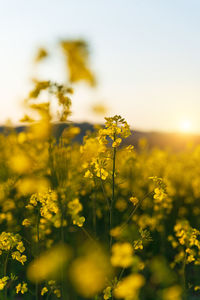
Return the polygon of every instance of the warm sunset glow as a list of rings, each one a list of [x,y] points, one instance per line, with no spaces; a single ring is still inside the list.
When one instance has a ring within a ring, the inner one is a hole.
[[[180,123],[179,130],[182,132],[187,133],[192,132],[193,128],[192,127],[192,122],[189,120],[182,120]]]

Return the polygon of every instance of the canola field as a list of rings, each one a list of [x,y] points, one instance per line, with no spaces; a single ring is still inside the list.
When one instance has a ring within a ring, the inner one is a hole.
[[[8,126],[0,137],[0,273],[0,300],[21,299],[49,299],[79,300],[83,299],[166,300],[199,299],[200,289],[200,146],[190,147],[183,151],[174,153],[168,150],[153,149],[149,150],[145,141],[141,140],[137,150],[131,145],[126,145],[126,140],[131,134],[130,128],[125,119],[119,115],[105,118],[105,125],[95,127],[94,132],[88,132],[82,143],[75,143],[74,138],[81,130],[70,122],[71,102],[73,95],[72,85],[82,80],[94,84],[94,78],[86,63],[88,55],[86,44],[82,41],[65,41],[60,44],[66,56],[70,80],[67,86],[50,81],[35,80],[31,91],[25,101],[28,112],[21,121],[28,125],[24,131],[17,133],[14,128]],[[56,103],[57,107],[56,121],[69,123],[58,141],[52,136],[52,103]],[[46,51],[41,49],[37,58],[38,62],[46,56]]]

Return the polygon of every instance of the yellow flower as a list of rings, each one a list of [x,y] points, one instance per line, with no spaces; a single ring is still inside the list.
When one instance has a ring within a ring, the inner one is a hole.
[[[132,274],[120,281],[117,286],[114,290],[114,296],[117,298],[121,298],[125,300],[132,300],[137,299],[139,292],[140,288],[143,286],[145,281],[143,276],[139,274]]]
[[[110,274],[110,266],[108,263],[107,258],[101,250],[97,249],[95,244],[95,247],[91,247],[89,245],[87,254],[80,257],[74,260],[71,266],[70,271],[70,278],[74,286],[79,293],[81,295],[87,298],[91,298],[93,297],[104,288],[106,279]]]
[[[180,286],[176,285],[174,286],[172,286],[166,289],[164,289],[163,294],[163,300],[181,300],[182,298],[182,291]]]
[[[28,290],[27,285],[28,284],[23,282],[22,285],[20,282],[16,287],[16,293],[18,294],[20,291],[22,295],[23,294],[27,292]]]
[[[100,167],[98,163],[95,163],[95,169],[97,177],[99,177],[103,180],[105,180],[108,176],[109,174],[108,173],[104,168]]]
[[[85,217],[81,216],[83,217],[78,217],[73,219],[73,224],[79,226],[77,227],[82,227],[85,221]]]
[[[31,221],[28,219],[24,219],[22,223],[23,226],[28,227],[31,225]]]
[[[126,147],[126,151],[128,152],[132,152],[134,148],[134,146],[132,145],[130,145]]]
[[[107,287],[106,288],[103,292],[104,294],[104,299],[107,300],[111,298],[112,297],[111,290],[112,292],[112,288],[109,286]]]
[[[43,296],[44,294],[48,292],[48,291],[47,287],[43,287],[41,291],[41,295]]]
[[[22,255],[19,260],[19,263],[20,261],[23,266],[24,264],[27,260],[27,257],[24,255]]]
[[[12,258],[17,260],[17,261],[21,262],[22,265],[24,265],[24,261],[25,263],[27,259],[25,255],[20,255],[22,254],[18,251],[16,251],[12,253]]]
[[[20,174],[25,173],[26,173],[30,170],[31,164],[31,162],[29,158],[23,153],[16,153],[10,160],[10,168],[15,172]]]
[[[112,147],[115,148],[117,147],[121,144],[122,140],[121,138],[118,138],[112,143]]]
[[[61,297],[61,293],[59,289],[56,289],[52,292],[57,296],[55,297],[60,298]]]
[[[25,248],[22,241],[20,241],[17,246],[17,251],[18,249],[21,253],[25,251]]]
[[[138,204],[139,200],[135,197],[130,197],[130,199],[129,199],[133,204],[135,206]]]
[[[61,244],[53,247],[48,251],[46,251],[43,253],[29,264],[28,268],[27,273],[28,278],[33,282],[41,282],[45,280],[49,280],[53,277],[54,277],[58,276],[61,266],[67,262],[70,257],[71,253],[69,248],[65,245]]]
[[[121,267],[125,268],[130,267],[133,261],[133,248],[130,243],[126,243],[128,242],[124,243],[117,243],[112,246],[112,253],[111,260],[111,264],[116,267]]]
[[[93,178],[93,174],[89,171],[91,170],[87,170],[85,173],[84,177],[87,178]]]
[[[8,276],[4,276],[4,277],[0,279],[0,290],[3,290],[6,285],[8,280],[9,280],[9,277]]]
[[[116,227],[110,230],[110,235],[114,237],[119,237],[122,231],[122,228],[119,226]]]
[[[157,204],[158,203],[159,203],[163,201],[166,196],[165,191],[164,193],[163,189],[159,188],[155,188],[154,192],[155,194],[154,193],[154,198]]]
[[[143,248],[143,244],[142,239],[140,240],[134,241],[134,245],[133,246],[134,250],[138,250],[138,249],[142,250]]]
[[[68,203],[68,207],[71,212],[75,214],[78,214],[82,209],[82,204],[80,203],[78,198],[77,198],[73,200]]]
[[[55,280],[49,280],[48,283],[51,287],[52,286],[56,284]]]

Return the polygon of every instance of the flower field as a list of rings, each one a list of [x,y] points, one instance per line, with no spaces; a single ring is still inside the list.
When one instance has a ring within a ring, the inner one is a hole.
[[[70,119],[74,85],[82,79],[91,85],[95,83],[94,76],[87,64],[88,54],[86,44],[82,41],[66,41],[61,43],[61,47],[66,57],[66,62],[69,73],[69,84],[65,85],[46,80],[34,80],[32,89],[25,101],[28,113],[20,120],[26,124],[26,129],[18,134],[13,127],[7,126],[4,133],[0,135],[0,224],[1,228],[0,239],[0,299],[6,300],[17,299],[52,299],[77,300],[81,299],[168,300],[199,299],[200,293],[200,146],[189,146],[183,151],[176,152],[154,148],[148,149],[146,140],[141,140],[137,149],[125,142],[132,132],[125,119],[119,115],[105,118],[105,124],[94,126],[94,131],[88,132],[81,143],[74,142],[74,138],[79,134],[80,128],[74,126]],[[51,133],[54,121],[68,124],[58,141]],[[44,49],[40,49],[36,60],[40,62],[48,54]],[[54,105],[58,108],[55,116],[53,109]]]

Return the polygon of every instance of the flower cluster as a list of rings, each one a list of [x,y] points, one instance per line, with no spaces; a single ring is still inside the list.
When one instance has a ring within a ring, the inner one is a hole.
[[[50,280],[47,282],[47,286],[44,286],[41,291],[41,296],[43,296],[48,293],[54,293],[52,294],[56,295],[57,298],[60,298],[61,297],[61,293],[59,288],[58,288],[55,280]]]
[[[48,190],[47,192],[32,194],[29,201],[28,205],[25,207],[31,211],[35,208],[36,210],[40,212],[40,225],[41,229],[46,230],[48,223],[52,223],[55,227],[60,227],[61,225],[61,215],[59,207],[58,197],[56,192],[52,190]],[[33,225],[33,221],[31,218],[27,218],[23,220],[22,225],[26,227],[29,227],[32,223]],[[66,226],[66,222],[64,222],[65,224]]]
[[[17,260],[18,261],[23,265],[26,261],[27,259],[26,255],[22,254],[25,250],[24,244],[23,243],[19,234],[15,234],[8,232],[2,232],[0,235],[0,255],[1,255],[5,252],[9,253],[11,256],[13,260]]]
[[[4,276],[4,277],[0,279],[0,290],[3,290],[5,286],[6,286],[9,279],[9,277],[8,276]]]
[[[188,221],[184,220],[177,222],[175,226],[174,225],[174,230],[176,238],[170,235],[168,239],[171,243],[173,248],[177,248],[180,250],[179,251],[175,258],[175,263],[179,263],[184,260],[187,264],[192,263],[196,265],[200,265],[200,243],[199,239],[200,235],[200,231],[196,229],[191,227]]]
[[[28,290],[27,283],[22,282],[24,283],[19,283],[16,287],[16,293],[18,294],[20,292],[22,294],[26,293]]]
[[[130,128],[126,121],[120,116],[116,115],[113,117],[109,117],[105,118],[106,122],[105,123],[105,129],[100,129],[98,135],[98,139],[101,145],[102,144],[106,144],[109,142],[109,138],[112,142],[112,147],[115,148],[119,147],[122,141],[122,138],[127,138],[131,133]]]
[[[77,198],[73,200],[68,203],[68,210],[70,215],[71,215],[73,222],[73,224],[78,226],[81,227],[82,227],[85,221],[85,218],[83,216],[79,216],[79,212],[82,211],[83,208],[81,203],[80,203],[78,198]]]

